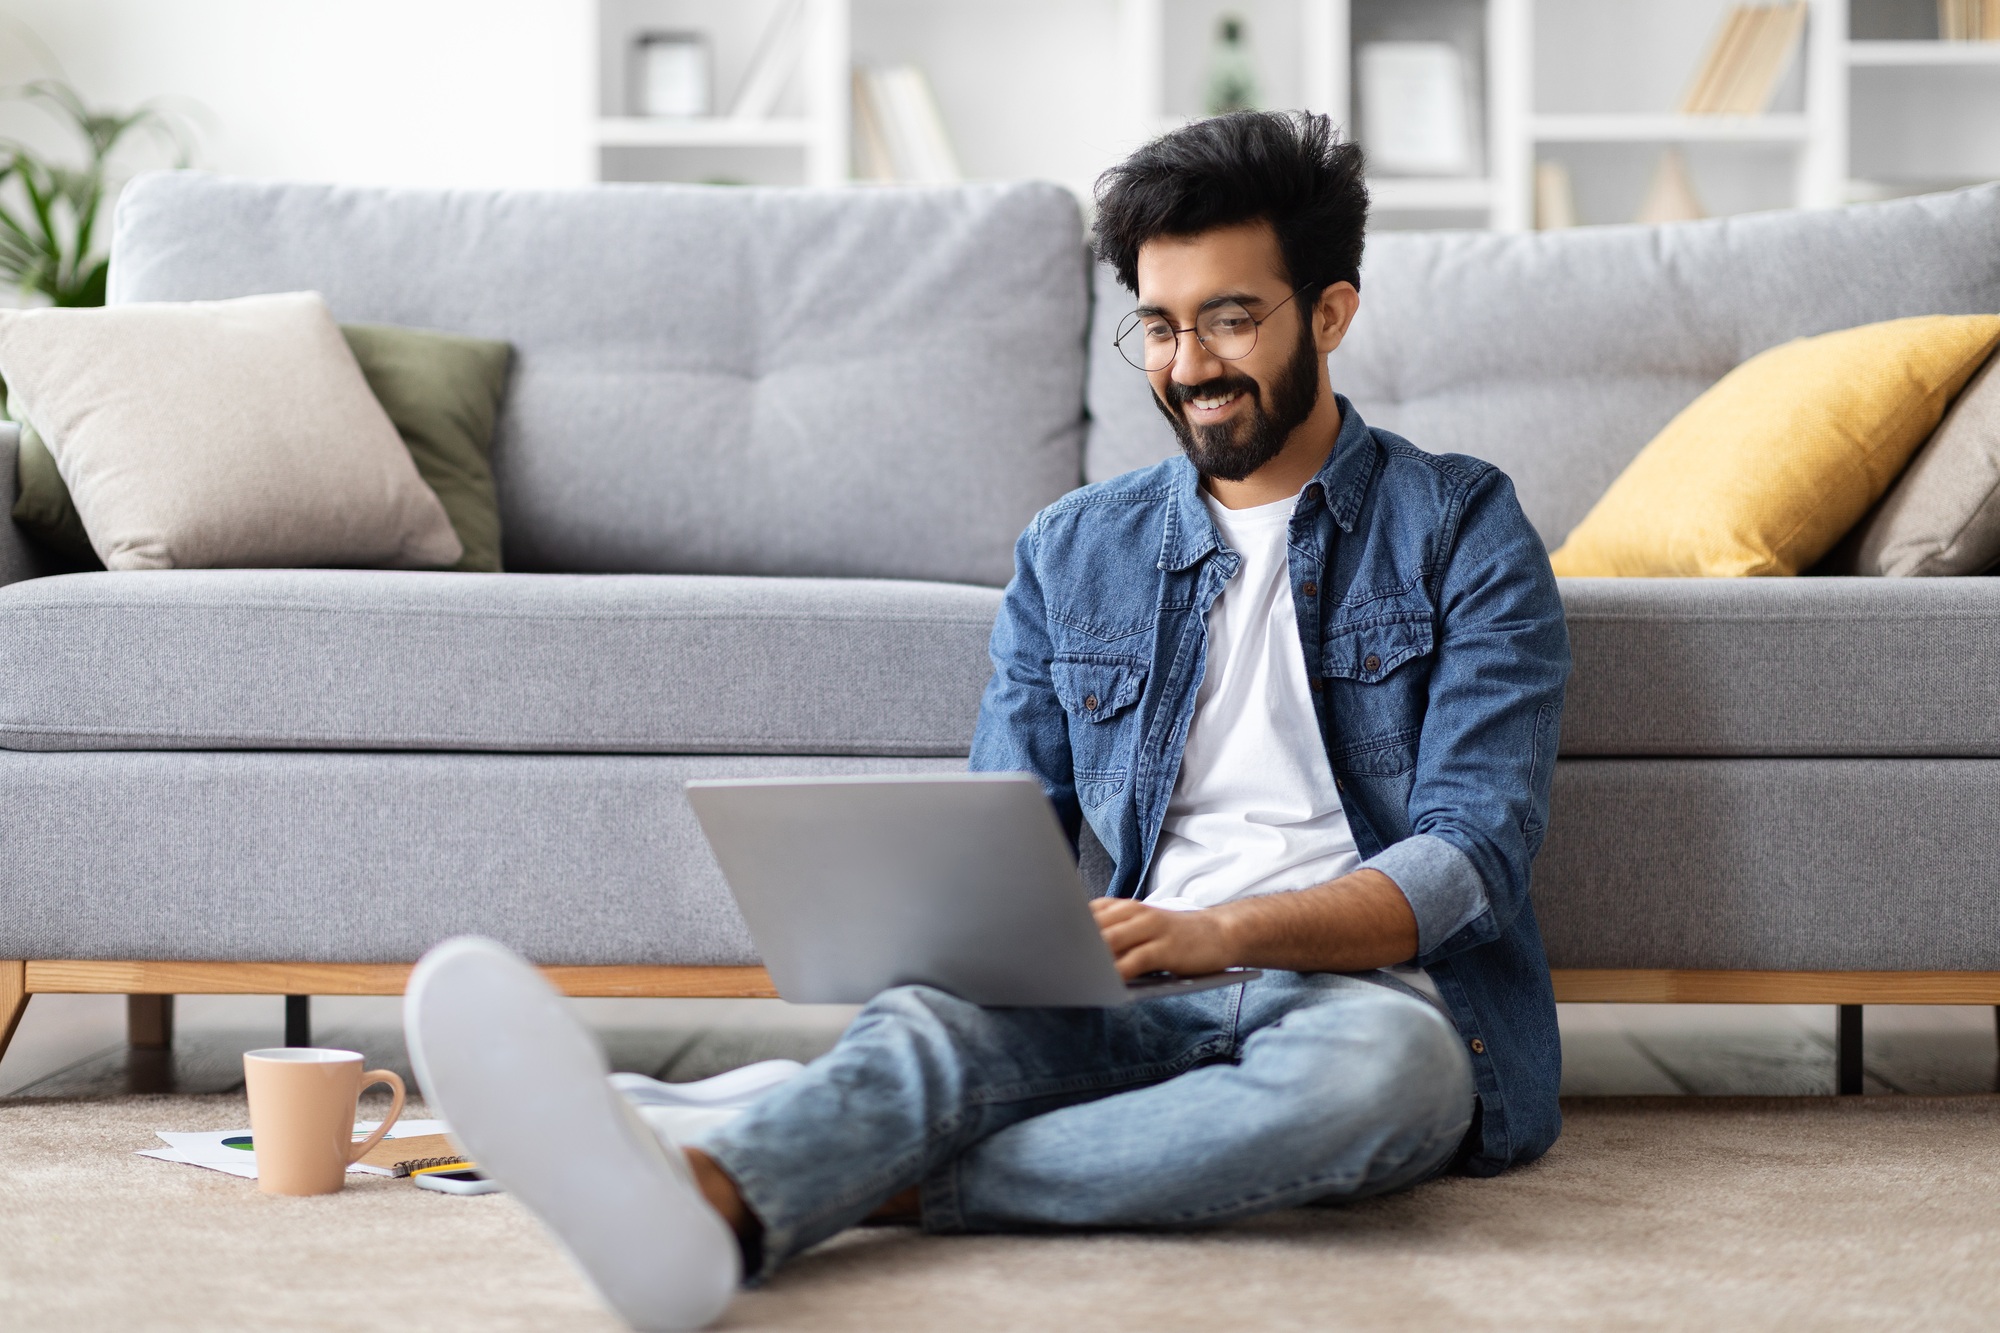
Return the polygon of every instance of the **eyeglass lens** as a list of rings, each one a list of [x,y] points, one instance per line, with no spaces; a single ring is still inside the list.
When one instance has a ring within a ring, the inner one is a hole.
[[[1132,312],[1122,323],[1115,343],[1127,361],[1148,373],[1163,370],[1175,360],[1180,338],[1171,321],[1160,315]],[[1224,302],[1200,311],[1193,330],[1201,345],[1219,359],[1236,361],[1249,354],[1257,344],[1258,324],[1243,306],[1235,302]]]

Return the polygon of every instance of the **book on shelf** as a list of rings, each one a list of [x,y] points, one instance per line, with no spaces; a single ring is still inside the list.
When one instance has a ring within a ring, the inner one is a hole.
[[[1750,22],[1749,10],[1737,5],[1727,12],[1711,43],[1679,108],[1684,114],[1700,114],[1717,102],[1718,86],[1725,70],[1734,68],[1738,51]]]
[[[928,80],[916,66],[901,65],[876,68],[857,68],[854,74],[854,113],[856,173],[861,180],[948,185],[961,179],[957,160]]]
[[[1685,155],[1678,146],[1670,146],[1663,153],[1657,164],[1646,195],[1635,218],[1637,223],[1650,224],[1697,220],[1707,215],[1695,191]]]
[[[731,118],[741,120],[765,119],[773,115],[786,88],[803,59],[807,36],[806,0],[780,0],[743,77],[729,112]]]
[[[2000,0],[1938,0],[1940,38],[1947,41],[2000,41]]]
[[[1572,181],[1566,165],[1559,160],[1545,159],[1536,163],[1534,180],[1535,222],[1537,229],[1546,230],[1570,228],[1578,224]]]
[[[1756,115],[1766,113],[1800,45],[1808,10],[1807,0],[1794,0],[1790,3],[1732,6],[1719,26],[1679,108],[1683,114]],[[1940,0],[1944,3],[1970,3],[1974,0]],[[1999,7],[2000,0],[1989,1]]]

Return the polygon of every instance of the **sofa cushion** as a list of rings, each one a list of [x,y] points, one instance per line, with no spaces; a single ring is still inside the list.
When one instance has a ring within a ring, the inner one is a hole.
[[[552,191],[389,190],[258,182],[172,172],[137,179],[120,197],[112,248],[111,301],[182,300],[308,287],[324,293],[338,319],[456,331],[513,343],[517,357],[493,447],[509,570],[696,573],[923,578],[1002,585],[1012,574],[1012,544],[1035,512],[1080,483],[1087,284],[1080,215],[1071,194],[1046,183],[854,191],[648,186]]]
[[[1713,760],[1707,759],[1572,759],[1557,763],[1547,839],[1534,867],[1533,903],[1551,966],[1559,968],[2000,971],[2000,915],[1993,912],[1993,866],[2000,862],[2000,763],[1946,759]]]
[[[909,582],[666,576],[543,576],[303,570],[94,573],[34,579],[0,588],[0,747],[33,750],[194,749],[355,749],[863,755],[965,755],[990,667],[985,649],[1000,596],[988,588]]]
[[[433,331],[350,324],[339,330],[370,389],[396,429],[424,483],[435,493],[464,551],[451,569],[466,572],[501,572],[499,516],[489,457],[493,432],[512,352],[507,343]],[[101,568],[68,489],[46,445],[30,425],[22,425],[16,476],[20,492],[12,510],[13,520],[52,553],[81,569]]]
[[[210,302],[160,303],[109,308],[0,311],[0,375],[7,380],[9,408],[33,424],[54,458],[99,560],[117,570],[315,565],[448,569],[464,551],[436,494],[427,486],[317,292],[292,292]]]
[[[1576,576],[1791,576],[1819,561],[1880,499],[1943,416],[1949,402],[2000,342],[2000,316],[1914,316],[1787,342],[1748,360],[1704,393],[1647,445],[1550,557],[1557,574]]]
[[[1799,579],[1561,579],[1574,663],[1562,724],[1561,749],[1565,755],[1887,757],[2000,757],[2000,579],[1803,578]]]
[[[1558,544],[1645,444],[1695,398],[1743,360],[1790,339],[1912,315],[2000,313],[2000,183],[1943,194],[1836,209],[1776,212],[1661,226],[1611,226],[1531,233],[1381,233],[1367,241],[1360,314],[1330,364],[1332,381],[1371,425],[1393,430],[1428,451],[1465,453],[1492,462],[1511,475],[1528,516],[1550,546]],[[1145,377],[1122,364],[1109,338],[1133,298],[1102,273],[1091,336],[1089,479],[1096,480],[1151,463],[1176,451],[1173,435],[1148,400]]]
[[[689,779],[957,771],[962,759],[815,757],[356,753],[184,753],[106,752],[39,755],[0,753],[0,958],[408,962],[452,934],[490,934],[544,964],[746,965],[758,961],[755,949],[684,794]]]
[[[1982,574],[2000,561],[2000,355],[1994,356],[1964,390],[1930,440],[1922,448],[1876,512],[1852,537],[1852,568],[1839,571],[1884,576],[1961,576]]]

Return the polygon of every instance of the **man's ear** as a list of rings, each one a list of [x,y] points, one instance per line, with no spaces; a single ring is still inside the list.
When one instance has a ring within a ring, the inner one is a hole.
[[[1360,298],[1357,288],[1351,283],[1343,281],[1324,287],[1312,310],[1316,346],[1321,356],[1329,354],[1341,344],[1357,312]]]

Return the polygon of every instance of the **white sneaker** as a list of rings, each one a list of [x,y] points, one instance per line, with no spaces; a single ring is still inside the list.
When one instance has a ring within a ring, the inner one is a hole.
[[[740,1278],[739,1248],[731,1229],[701,1196],[684,1156],[660,1143],[607,1081],[607,1064],[594,1038],[571,1014],[566,1003],[527,962],[489,938],[458,937],[433,948],[415,968],[405,997],[405,1031],[414,1070],[434,1112],[447,1120],[460,1147],[550,1228],[610,1305],[637,1330],[679,1330],[703,1327],[724,1312]]]
[[[669,1083],[631,1072],[613,1073],[609,1081],[637,1105],[665,1105],[722,1109],[744,1109],[768,1092],[796,1077],[805,1067],[800,1062],[788,1059],[768,1059],[697,1081]]]
[[[805,1066],[794,1060],[773,1058],[695,1082],[667,1083],[631,1071],[611,1074],[608,1081],[664,1143],[674,1146],[687,1145],[709,1130],[731,1122],[765,1093],[795,1077]]]

